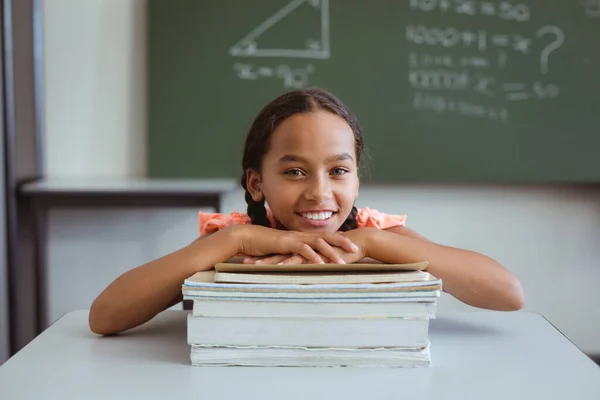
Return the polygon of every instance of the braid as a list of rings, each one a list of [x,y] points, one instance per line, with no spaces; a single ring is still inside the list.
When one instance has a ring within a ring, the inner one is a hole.
[[[267,216],[266,207],[265,209],[264,203],[265,203],[264,199],[258,202],[255,202],[247,188],[246,179],[246,174],[244,174],[241,180],[241,184],[245,191],[245,198],[247,205],[247,213],[250,218],[253,225],[259,225],[267,227],[270,227],[270,222]]]
[[[356,218],[358,213],[358,212],[357,208],[353,206],[352,210],[345,222],[344,222],[340,228],[341,229],[339,230],[344,232],[358,228],[358,222]]]

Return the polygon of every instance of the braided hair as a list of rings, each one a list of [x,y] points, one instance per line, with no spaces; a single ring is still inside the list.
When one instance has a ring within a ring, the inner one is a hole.
[[[322,89],[316,88],[296,90],[282,94],[263,107],[253,122],[246,137],[243,153],[242,162],[243,173],[241,179],[241,184],[245,191],[245,198],[247,205],[247,212],[252,224],[269,227],[270,225],[265,206],[265,200],[255,201],[252,197],[247,186],[247,178],[249,169],[260,173],[263,159],[268,149],[270,137],[278,126],[285,120],[294,115],[322,110],[330,112],[344,119],[352,130],[354,135],[357,164],[359,164],[364,145],[361,131],[356,116],[334,95]],[[357,210],[355,206],[340,228],[341,232],[357,228]]]
[[[266,209],[264,205],[265,203],[264,199],[258,202],[253,199],[250,193],[247,188],[246,175],[245,173],[241,179],[241,184],[245,191],[245,200],[247,204],[247,214],[251,219],[251,223],[255,225],[261,225],[266,227],[270,227],[270,223],[267,214]]]

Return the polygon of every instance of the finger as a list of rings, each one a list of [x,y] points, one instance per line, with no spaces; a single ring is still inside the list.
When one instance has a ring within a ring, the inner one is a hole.
[[[298,242],[295,247],[294,253],[298,254],[304,257],[312,263],[323,264],[325,263],[321,257],[315,252],[311,246],[305,243]]]
[[[333,261],[326,257],[321,254],[318,255],[323,259],[323,261],[326,263],[333,263]]]
[[[259,260],[259,257],[245,257],[243,260],[243,264],[252,264],[257,263],[255,262]]]
[[[327,233],[323,238],[330,244],[335,246],[340,247],[348,252],[355,253],[359,251],[359,247],[348,238],[344,236],[337,233]]]
[[[345,262],[325,239],[318,237],[314,239],[313,248],[317,250],[322,255],[330,260],[334,263],[345,264]]]
[[[277,264],[286,259],[290,257],[290,255],[274,255],[272,256],[268,256],[261,259],[256,262],[259,264],[265,264],[272,265]]]
[[[308,262],[308,260],[307,259],[300,255],[295,255],[291,256],[287,256],[287,258],[283,260],[278,263],[280,265],[285,265],[304,264]]]
[[[359,247],[353,242],[348,238],[342,236],[342,241],[339,247],[340,247],[348,252],[352,253],[356,253],[359,251]]]

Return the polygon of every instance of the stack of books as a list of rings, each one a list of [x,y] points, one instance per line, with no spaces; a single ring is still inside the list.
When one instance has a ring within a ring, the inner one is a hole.
[[[299,366],[326,367],[349,366],[380,367],[431,367],[430,346],[428,331],[430,319],[435,317],[436,306],[443,282],[425,271],[427,262],[411,264],[385,264],[370,262],[361,264],[291,265],[254,265],[234,263],[217,264],[214,270],[199,272],[185,280],[182,290],[185,300],[193,300],[193,310],[187,321],[187,337],[191,350],[191,363],[195,366],[216,366],[237,365],[260,366]]]

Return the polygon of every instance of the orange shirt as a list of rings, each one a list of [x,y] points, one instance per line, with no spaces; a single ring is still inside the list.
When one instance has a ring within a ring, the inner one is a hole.
[[[229,214],[211,213],[199,212],[199,226],[200,234],[213,233],[230,225],[243,224],[251,224],[249,216],[245,213],[234,212]],[[373,209],[366,208],[358,209],[357,218],[358,227],[369,227],[381,229],[387,229],[396,226],[405,226],[406,215],[395,215],[385,214]],[[266,207],[268,218],[272,227],[275,228],[275,220],[271,213],[270,209]]]

